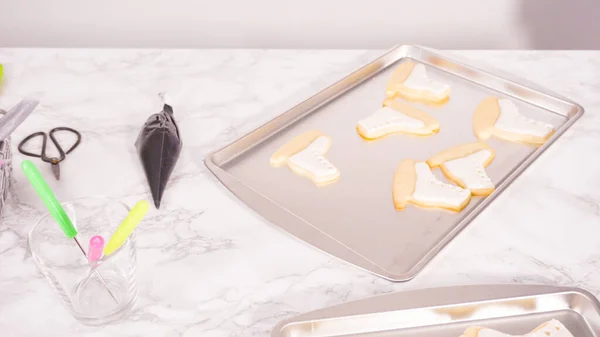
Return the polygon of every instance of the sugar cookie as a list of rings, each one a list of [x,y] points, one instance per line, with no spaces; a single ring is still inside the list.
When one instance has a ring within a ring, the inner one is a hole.
[[[427,113],[402,102],[395,100],[386,100],[381,108],[378,109],[374,114],[359,121],[356,128],[359,135],[366,139],[377,139],[393,133],[404,133],[423,136],[433,134],[439,131],[439,124],[437,120]]]
[[[431,157],[427,162],[431,168],[440,167],[445,176],[463,188],[470,190],[473,195],[482,196],[486,196],[494,192],[495,186],[485,171],[485,168],[491,163],[495,156],[495,151],[485,143],[481,142],[474,142],[453,147],[445,150]]]
[[[560,322],[557,320],[553,319],[542,324],[530,332],[521,336],[526,337],[573,337],[569,330]],[[513,337],[512,335],[506,334],[492,329],[479,327],[469,327],[462,335],[461,337]]]
[[[400,96],[413,100],[431,103],[440,103],[445,101],[449,98],[450,92],[450,85],[433,80],[428,77],[426,67],[422,64],[408,61],[401,64],[392,74],[386,86],[386,96],[391,99]]]
[[[333,182],[338,179],[341,172],[324,157],[328,150],[331,144],[331,139],[321,131],[314,130],[305,133],[296,137],[284,145],[271,156],[270,161],[271,166],[278,167],[286,164],[293,172],[311,179],[316,185],[324,185]]]
[[[395,207],[400,210],[405,208],[407,203],[412,203],[419,206],[424,207],[444,208],[449,210],[460,211],[469,203],[471,196],[471,191],[439,181],[433,174],[429,166],[424,162],[416,162],[410,159],[405,159],[399,165],[395,173],[393,183],[393,199]]]
[[[517,107],[512,101],[491,96],[483,100],[478,106],[475,111],[473,119],[473,126],[476,136],[481,140],[485,140],[493,136],[509,141],[538,145],[545,143],[554,133],[554,129],[552,125],[528,118],[520,114]]]

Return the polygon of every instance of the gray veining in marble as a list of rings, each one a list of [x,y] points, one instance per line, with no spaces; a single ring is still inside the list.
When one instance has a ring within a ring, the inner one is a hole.
[[[0,336],[37,336],[155,336],[168,337],[267,336],[275,323],[292,315],[386,292],[437,286],[484,283],[534,283],[579,286],[600,295],[600,84],[600,51],[454,51],[459,55],[520,75],[575,100],[586,108],[586,114],[529,169],[411,282],[394,284],[329,257],[275,229],[234,198],[201,164],[204,154],[237,138],[319,89],[328,85],[379,54],[375,51],[211,50],[96,50],[0,49],[0,62],[5,65],[6,84],[0,97],[0,107],[8,108],[26,94],[42,92],[42,104],[14,134],[13,149],[16,142],[31,132],[66,124],[83,132],[84,144],[61,165],[62,182],[49,181],[62,200],[91,195],[109,196],[132,204],[140,198],[150,198],[133,144],[140,127],[148,115],[161,110],[157,92],[166,91],[172,96],[185,147],[165,195],[160,213],[153,209],[138,231],[138,277],[140,296],[132,315],[123,322],[100,328],[82,326],[69,316],[27,254],[26,235],[44,210],[16,164],[13,173],[12,190],[0,224]],[[16,152],[15,164],[24,158]],[[49,167],[41,166],[44,173],[50,175]]]

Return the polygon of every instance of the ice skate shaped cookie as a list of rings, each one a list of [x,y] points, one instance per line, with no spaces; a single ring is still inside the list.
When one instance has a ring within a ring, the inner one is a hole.
[[[340,172],[336,167],[325,158],[325,156],[331,144],[331,140],[327,135],[320,131],[310,131],[296,137],[284,145],[271,156],[270,161],[271,166],[278,167],[286,164],[295,173],[308,178],[318,185],[325,185],[335,181],[339,178]]]
[[[449,98],[450,92],[450,86],[444,83],[433,80],[428,77],[426,67],[422,64],[408,61],[401,64],[392,74],[386,87],[386,96],[390,99],[401,96],[410,100],[414,100],[429,103],[440,103],[444,102]]]
[[[470,190],[473,195],[480,196],[486,196],[490,194],[494,191],[495,187],[492,181],[488,176],[485,169],[492,161],[495,156],[495,151],[485,143],[481,142],[474,142],[453,147],[445,150],[431,157],[427,162],[431,168],[440,167],[445,176],[461,187]]]
[[[542,324],[529,333],[524,336],[528,337],[574,337],[570,332],[560,321],[553,319]]]
[[[378,109],[374,114],[359,121],[356,128],[359,135],[366,139],[377,139],[393,133],[401,133],[424,136],[431,135],[439,131],[439,124],[437,120],[427,113],[402,102],[395,100],[386,100],[381,108]]]
[[[467,190],[454,185],[447,184],[440,181],[433,175],[429,166],[424,162],[419,162],[409,159],[405,159],[399,165],[395,173],[393,183],[393,199],[396,209],[403,210],[406,206],[408,202],[422,207],[439,208],[456,211],[460,211],[469,203],[471,196],[471,192]]]
[[[520,114],[516,105],[511,101],[507,99],[499,99],[493,96],[485,99],[479,104],[475,111],[473,119],[473,124],[474,132],[480,140],[485,140],[493,136],[509,141],[537,145],[541,145],[547,141],[554,133],[554,129],[552,125],[528,118]]]
[[[569,330],[560,322],[557,320],[551,320],[542,324],[530,332],[521,336],[526,337],[573,337]],[[479,327],[470,327],[465,331],[461,337],[518,337],[507,334],[491,329]]]

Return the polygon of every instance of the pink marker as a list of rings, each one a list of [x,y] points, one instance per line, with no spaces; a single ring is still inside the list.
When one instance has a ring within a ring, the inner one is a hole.
[[[89,245],[88,254],[88,260],[90,263],[98,261],[102,256],[104,245],[104,240],[102,236],[97,235],[92,237],[91,237]]]

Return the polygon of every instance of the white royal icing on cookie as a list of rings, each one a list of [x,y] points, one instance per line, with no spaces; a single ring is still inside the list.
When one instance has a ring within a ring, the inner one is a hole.
[[[303,150],[295,154],[288,159],[290,163],[303,170],[310,172],[318,182],[326,181],[334,179],[339,175],[339,170],[328,161],[324,156],[329,147],[330,139],[324,136],[321,136],[316,139],[308,146]]]
[[[527,334],[524,336],[531,337],[574,337],[570,332],[562,323],[557,320],[553,319],[553,320],[548,321],[546,325],[542,328],[536,331]]]
[[[483,328],[485,329],[482,329],[478,332],[477,337],[514,337],[511,335],[507,334],[491,329]]]
[[[450,89],[449,85],[428,78],[425,66],[422,64],[416,64],[409,76],[403,83],[406,86],[412,89],[424,91],[428,91],[434,94],[439,96],[447,94],[448,90]]]
[[[544,327],[538,330],[527,333],[522,337],[574,337],[570,332],[562,323],[554,319],[547,322]],[[479,331],[477,337],[513,337],[513,335],[506,334],[492,329],[484,328]]]
[[[373,133],[383,132],[386,133],[392,132],[399,128],[403,130],[409,129],[419,129],[425,126],[424,122],[418,119],[412,118],[407,116],[401,112],[389,107],[381,107],[372,115],[359,121],[358,124],[367,130],[367,137]]]
[[[425,163],[419,162],[415,164],[416,175],[417,177],[414,191],[412,196],[415,200],[432,204],[436,204],[449,205],[454,207],[458,207],[464,203],[471,195],[470,191],[459,187],[441,182],[432,174],[430,167]]]
[[[545,137],[554,130],[552,125],[528,118],[520,114],[515,104],[511,101],[507,99],[502,99],[498,101],[500,108],[500,114],[495,124],[496,128],[504,131],[521,134],[526,134],[539,137]]]
[[[448,161],[443,164],[445,167],[452,175],[461,180],[466,187],[471,190],[487,189],[494,188],[494,184],[485,172],[484,164],[493,153],[489,150],[481,150],[479,151],[464,157],[451,160]]]

